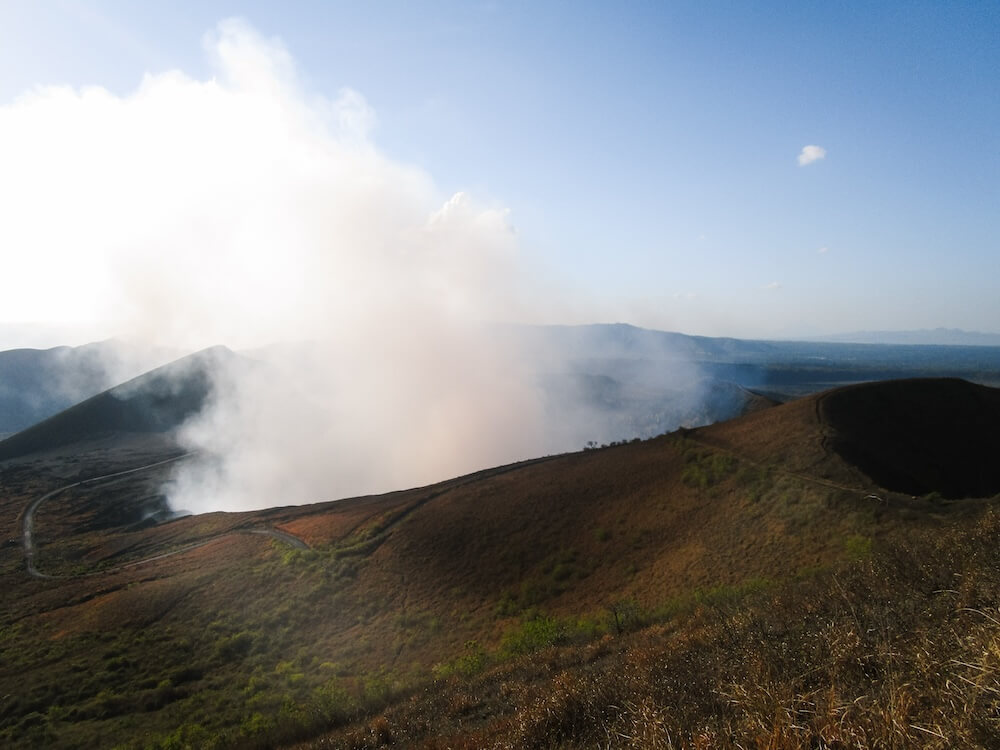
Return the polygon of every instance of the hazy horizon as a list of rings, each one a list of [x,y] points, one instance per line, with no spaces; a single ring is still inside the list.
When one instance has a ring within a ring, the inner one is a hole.
[[[902,330],[841,331],[823,334],[806,334],[757,339],[750,337],[699,334],[686,331],[651,329],[623,321],[594,321],[587,323],[531,323],[523,325],[543,327],[576,327],[618,325],[625,325],[643,329],[692,336],[707,336],[711,338],[736,338],[744,340],[769,340],[793,342],[840,343],[911,344],[928,343],[925,339],[946,345],[1000,346],[1000,332],[939,327]],[[22,327],[16,326],[0,327],[0,351],[19,349],[48,349],[66,346],[75,347],[120,340],[126,344],[130,342],[114,337],[94,339],[84,335],[67,333],[61,329],[39,329],[29,325]],[[266,343],[264,347],[278,347],[290,344],[308,343],[296,340],[278,340]],[[194,349],[177,349],[178,356],[198,351]],[[234,349],[238,353],[252,353],[260,347],[248,349]],[[225,344],[211,344],[210,346],[225,346]]]

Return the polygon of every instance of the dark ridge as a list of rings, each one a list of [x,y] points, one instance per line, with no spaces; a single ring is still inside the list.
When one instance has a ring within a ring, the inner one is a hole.
[[[236,356],[223,347],[213,347],[172,362],[83,401],[0,442],[0,461],[40,451],[48,450],[115,433],[163,433],[176,428],[190,416],[198,412],[210,394],[213,370]]]
[[[958,379],[914,379],[863,384],[839,389],[819,398],[821,418],[835,430],[828,444],[843,458],[856,466],[885,489],[916,495],[938,492],[943,498],[991,497],[1000,491],[1000,390]]]

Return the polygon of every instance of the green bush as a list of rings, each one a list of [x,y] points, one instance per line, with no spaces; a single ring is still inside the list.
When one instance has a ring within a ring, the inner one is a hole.
[[[845,550],[849,558],[854,559],[858,559],[866,557],[871,554],[872,548],[872,538],[861,535],[855,534],[848,537],[845,541]]]
[[[623,599],[612,603],[608,607],[611,622],[611,626],[616,633],[620,634],[633,629],[641,625],[644,619],[641,607],[634,599]]]
[[[215,651],[217,658],[228,661],[233,659],[245,657],[252,650],[255,640],[255,636],[251,633],[243,631],[220,639],[216,642]]]
[[[733,472],[736,466],[736,460],[730,455],[719,453],[688,453],[686,457],[687,464],[681,475],[682,482],[687,486],[699,489],[706,489],[715,485],[720,482]]]
[[[510,656],[532,652],[566,641],[566,629],[563,623],[556,618],[542,615],[538,615],[522,622],[518,628],[505,634],[501,640],[500,651],[504,656]]]
[[[490,656],[476,640],[470,640],[465,643],[465,652],[452,662],[437,665],[431,670],[436,678],[443,678],[455,673],[464,677],[470,677],[484,670],[490,663]]]

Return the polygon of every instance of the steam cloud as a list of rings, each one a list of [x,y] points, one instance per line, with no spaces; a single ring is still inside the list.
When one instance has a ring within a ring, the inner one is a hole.
[[[307,96],[298,84],[292,59],[279,43],[264,39],[243,22],[224,21],[205,43],[216,67],[216,78],[199,82],[178,71],[146,76],[136,91],[122,98],[100,88],[35,90],[0,111],[1,203],[9,208],[0,243],[17,251],[14,270],[3,283],[5,318],[44,319],[58,309],[96,327],[110,324],[121,335],[189,350],[220,343],[243,349],[291,339],[301,345],[257,352],[273,364],[249,369],[233,359],[221,368],[210,409],[183,429],[183,441],[208,459],[178,475],[172,503],[193,510],[244,508],[315,500],[418,483],[546,450],[537,387],[510,364],[517,358],[482,335],[482,323],[519,317],[517,246],[504,209],[477,205],[468,195],[440,196],[427,174],[384,157],[369,140],[375,116],[360,94],[346,89],[333,101]],[[48,290],[35,299],[22,292],[29,288]]]
[[[215,387],[209,406],[182,430],[183,443],[202,457],[179,471],[171,490],[173,506],[198,512],[309,502],[426,483],[473,469],[579,446],[594,435],[587,427],[554,429],[536,374],[525,362],[516,337],[483,333],[488,322],[531,319],[529,284],[521,273],[517,244],[505,210],[479,204],[467,194],[440,195],[427,173],[384,156],[370,140],[376,116],[360,94],[345,88],[334,101],[305,93],[298,82],[293,61],[281,43],[263,38],[244,22],[229,20],[205,40],[217,74],[204,82],[177,71],[145,76],[137,90],[123,97],[101,88],[38,88],[0,110],[0,204],[7,208],[0,230],[0,246],[15,249],[13,266],[0,282],[0,320],[74,321],[97,330],[189,351],[221,343],[248,352],[255,362],[214,352]]]

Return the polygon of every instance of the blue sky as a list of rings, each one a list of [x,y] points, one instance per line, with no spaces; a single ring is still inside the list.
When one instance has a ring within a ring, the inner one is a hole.
[[[539,322],[625,322],[692,333],[782,338],[844,331],[948,327],[1000,332],[1000,5],[995,2],[809,3],[694,2],[632,3],[450,3],[0,2],[0,107],[38,84],[99,85],[122,97],[135,90],[144,73],[177,69],[200,81],[213,77],[202,40],[223,18],[242,17],[264,38],[280,38],[307,93],[335,98],[344,86],[360,93],[377,116],[371,139],[389,159],[424,171],[444,197],[463,190],[485,205],[507,207],[524,265],[565,303],[538,314]],[[801,167],[796,158],[807,145],[821,146],[826,156]]]

